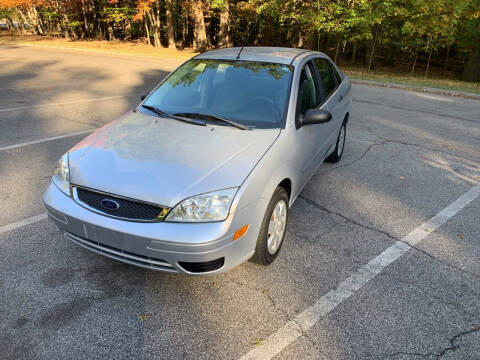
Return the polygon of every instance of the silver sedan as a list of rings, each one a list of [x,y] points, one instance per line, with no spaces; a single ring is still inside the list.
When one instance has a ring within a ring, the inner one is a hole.
[[[43,197],[49,216],[66,238],[87,249],[124,262],[154,270],[193,275],[215,274],[232,268],[250,259],[264,265],[270,264],[279,254],[285,235],[290,208],[302,189],[323,161],[339,162],[344,149],[346,129],[351,109],[351,82],[324,53],[299,49],[246,47],[214,50],[197,56],[181,65],[148,94],[137,108],[93,133],[62,156],[58,163],[50,184]]]

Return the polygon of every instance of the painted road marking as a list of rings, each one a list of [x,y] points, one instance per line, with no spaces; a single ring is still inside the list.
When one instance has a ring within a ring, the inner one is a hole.
[[[0,227],[0,234],[10,231],[15,230],[21,227],[43,220],[47,218],[47,213],[42,213],[42,214],[35,216],[16,222],[3,226]]]
[[[55,106],[65,105],[78,103],[91,102],[107,100],[127,97],[133,95],[117,95],[119,96],[114,96],[99,98],[76,100],[75,100],[59,103],[47,103],[28,106],[19,107],[11,108],[0,109],[0,112],[6,112],[10,111],[23,110],[40,107]]]
[[[91,130],[87,130],[71,133],[61,135],[47,138],[40,139],[27,142],[20,143],[3,147],[0,147],[0,151],[8,150],[22,147],[40,143],[56,140],[79,135],[91,133],[97,129],[89,129]]]
[[[404,237],[388,248],[344,281],[335,289],[330,291],[313,305],[305,310],[272,334],[260,345],[241,357],[241,360],[254,359],[270,359],[280,352],[299,337],[306,331],[371,280],[385,268],[403,255],[413,246],[417,244],[442,225],[480,195],[480,185],[476,185],[458,199]]]

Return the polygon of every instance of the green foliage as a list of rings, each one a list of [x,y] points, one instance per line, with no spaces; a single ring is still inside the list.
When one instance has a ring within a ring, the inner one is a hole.
[[[103,11],[104,19],[108,22],[116,23],[120,23],[126,20],[132,20],[136,12],[136,8],[122,7],[106,7]]]
[[[337,55],[344,59],[352,53],[359,53],[358,57],[365,55],[388,54],[391,58],[399,54],[412,62],[418,53],[420,63],[425,62],[422,56],[431,55],[441,61],[444,55],[452,53],[460,67],[467,63],[475,68],[480,40],[480,0],[201,0],[169,0],[172,10],[174,40],[187,48],[193,45],[195,33],[194,4],[198,4],[204,16],[209,46],[215,46],[219,40],[220,16],[228,9],[228,28],[234,45],[300,46],[323,50],[332,55]],[[146,36],[147,31],[156,40],[155,45],[167,44],[166,0],[0,0],[0,17],[10,19],[9,23],[16,22],[21,14],[31,14],[28,10],[34,3],[42,22],[34,19],[19,20],[28,23],[47,24],[48,29],[69,28],[80,37],[108,37],[108,26],[115,25],[115,37],[133,39]]]

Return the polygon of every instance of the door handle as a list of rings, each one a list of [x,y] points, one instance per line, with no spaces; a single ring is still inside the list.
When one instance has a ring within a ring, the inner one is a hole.
[[[339,95],[339,101],[337,102],[341,102],[343,100],[344,96],[343,95]]]

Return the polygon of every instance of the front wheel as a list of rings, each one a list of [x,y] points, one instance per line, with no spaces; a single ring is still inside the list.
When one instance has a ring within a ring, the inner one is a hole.
[[[273,262],[279,253],[285,236],[288,217],[288,194],[282,187],[278,187],[275,191],[266,210],[257,242],[255,253],[251,260],[254,262],[263,265],[267,265]]]
[[[346,122],[344,122],[341,128],[337,139],[336,146],[336,147],[332,154],[328,156],[325,160],[326,162],[335,163],[339,162],[343,154],[345,144],[346,136]]]

